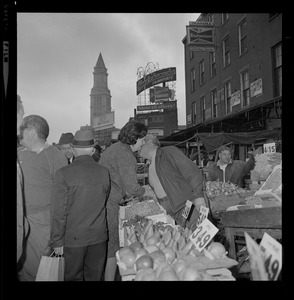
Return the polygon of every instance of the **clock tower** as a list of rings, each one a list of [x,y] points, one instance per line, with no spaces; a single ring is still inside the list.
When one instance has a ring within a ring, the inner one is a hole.
[[[90,122],[91,126],[94,130],[94,135],[96,140],[101,144],[105,144],[106,139],[111,141],[111,133],[114,128],[114,111],[111,110],[111,96],[110,91],[108,88],[108,73],[102,56],[100,52],[93,74],[94,78],[93,87],[91,90],[90,99],[91,103],[90,108]]]

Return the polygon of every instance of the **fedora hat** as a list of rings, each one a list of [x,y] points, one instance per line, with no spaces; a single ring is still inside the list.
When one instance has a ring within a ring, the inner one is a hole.
[[[96,144],[94,140],[94,136],[91,130],[78,130],[75,134],[74,138],[71,144],[73,147],[80,148],[87,148],[94,147]]]
[[[62,133],[61,137],[60,137],[58,145],[71,144],[74,138],[73,134],[70,132],[66,133]]]

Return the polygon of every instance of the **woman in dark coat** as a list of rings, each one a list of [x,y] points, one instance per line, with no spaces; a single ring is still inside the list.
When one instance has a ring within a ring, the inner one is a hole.
[[[118,135],[118,142],[107,148],[101,155],[99,162],[109,170],[111,181],[111,189],[107,204],[107,219],[109,235],[108,248],[108,255],[105,272],[105,281],[114,281],[116,269],[117,267],[115,254],[119,247],[118,219],[119,209],[119,204],[122,200],[124,196],[128,196],[142,197],[145,192],[145,188],[139,185],[136,172],[137,166],[137,162],[133,152],[140,150],[144,142],[144,138],[147,133],[147,127],[142,123],[134,120],[127,122]]]

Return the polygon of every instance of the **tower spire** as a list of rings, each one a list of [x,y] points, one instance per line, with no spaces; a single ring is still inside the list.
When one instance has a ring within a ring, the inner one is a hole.
[[[94,69],[101,69],[99,70],[103,69],[106,70],[106,69],[103,58],[101,52],[100,52],[96,65]]]

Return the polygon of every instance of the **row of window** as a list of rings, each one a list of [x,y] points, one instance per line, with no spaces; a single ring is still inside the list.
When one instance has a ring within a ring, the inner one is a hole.
[[[238,26],[239,51],[239,56],[247,52],[247,43],[246,22],[245,18]],[[222,40],[222,48],[223,66],[224,68],[230,65],[231,61],[230,45],[229,38],[229,34]],[[213,52],[209,52],[210,77],[213,78],[216,74],[216,54],[214,50]],[[199,63],[199,85],[204,84],[204,58]],[[195,68],[193,68],[190,75],[191,81],[191,92],[195,91],[196,83],[196,72]],[[193,58],[194,52],[190,51],[191,58]]]
[[[205,95],[200,97],[200,107],[201,121],[203,122],[207,119],[213,118],[218,118],[218,106],[220,103],[221,98],[223,98],[225,107],[225,114],[228,114],[232,112],[232,106],[238,103],[238,99],[236,103],[232,103],[231,98],[232,94],[231,81],[229,80],[224,82],[223,89],[223,97],[220,90],[218,95],[217,88],[210,91],[210,96],[211,109],[206,109],[206,100]],[[281,43],[272,48],[273,69],[274,87],[274,97],[282,96],[282,45]],[[249,70],[247,69],[240,72],[240,103],[242,108],[246,107],[250,105],[250,91]],[[191,109],[191,120],[193,124],[195,124],[196,118],[196,102],[193,102]],[[202,67],[200,63],[200,70],[202,70]]]

